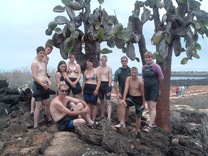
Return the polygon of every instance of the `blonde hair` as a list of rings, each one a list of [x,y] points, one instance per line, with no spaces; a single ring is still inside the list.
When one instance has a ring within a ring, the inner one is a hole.
[[[121,58],[121,62],[123,58],[124,60],[124,58],[127,59],[128,62],[128,58],[126,56],[122,56]]]
[[[138,69],[136,67],[132,67],[130,70],[130,71],[134,71],[138,72]]]
[[[153,58],[153,54],[151,52],[147,51],[146,53],[145,51],[144,58],[148,57]]]

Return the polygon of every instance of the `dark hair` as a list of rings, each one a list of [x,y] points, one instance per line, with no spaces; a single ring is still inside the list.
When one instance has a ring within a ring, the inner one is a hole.
[[[61,71],[59,67],[63,64],[67,65],[66,64],[66,62],[64,61],[60,61],[57,67],[57,72],[60,72],[61,74]]]
[[[45,48],[42,46],[40,46],[36,49],[37,53],[37,54],[41,51],[45,51]]]
[[[92,57],[90,58],[89,58],[85,61],[88,62],[94,63],[94,59]]]

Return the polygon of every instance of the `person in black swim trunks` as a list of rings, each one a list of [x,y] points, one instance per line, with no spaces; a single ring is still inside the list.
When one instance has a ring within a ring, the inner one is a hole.
[[[54,121],[55,123],[56,121],[57,128],[61,131],[69,131],[73,129],[75,129],[73,128],[79,124],[79,123],[84,124],[87,122],[91,128],[95,128],[99,126],[99,123],[93,122],[90,118],[88,112],[89,112],[89,108],[87,104],[82,100],[67,96],[66,97],[68,90],[68,86],[65,84],[61,84],[58,89],[58,96],[53,99],[51,103],[50,108],[51,114]],[[68,103],[73,103],[77,104],[75,105],[69,110],[67,107]],[[80,115],[84,118],[78,118],[78,115]]]
[[[93,59],[91,58],[89,59],[87,59],[86,64],[87,68],[84,73],[83,79],[82,90],[82,95],[84,98],[87,104],[89,105],[90,109],[90,113],[89,113],[92,120],[95,121],[95,120],[97,113],[97,105],[98,93],[100,86],[101,82],[101,78],[99,70],[97,68],[93,68]]]
[[[111,121],[111,113],[112,109],[111,104],[111,92],[112,88],[111,84],[112,82],[112,68],[110,67],[106,64],[107,60],[107,56],[103,55],[101,58],[101,66],[98,67],[99,72],[100,70],[101,78],[101,84],[99,90],[98,96],[100,100],[100,104],[101,116],[97,119],[100,120],[101,120],[105,118],[105,114],[104,116],[105,111],[104,98],[105,97],[108,108],[107,106],[107,113],[108,115],[107,120],[109,124]]]
[[[43,61],[46,65],[47,67],[49,59],[48,55],[52,52],[53,48],[53,46],[48,44],[46,44],[45,47],[45,55],[43,59]],[[33,120],[35,105],[35,99],[34,95],[31,99],[31,105],[30,116],[32,120]],[[50,99],[46,101],[45,100],[46,105],[50,105]],[[53,94],[55,94],[54,92]],[[48,74],[47,75],[48,77]],[[50,98],[50,95],[49,96]]]
[[[34,129],[38,129],[38,120],[40,111],[42,108],[42,103],[44,100],[47,119],[49,122],[52,121],[50,114],[50,108],[49,110],[50,104],[49,93],[47,93],[47,90],[49,90],[51,83],[49,79],[46,74],[47,70],[47,67],[43,60],[45,56],[45,50],[43,47],[39,47],[35,50],[37,51],[37,55],[31,66],[33,81],[34,79],[33,88],[34,93],[33,94],[35,98],[36,104],[34,114]]]
[[[156,109],[157,102],[159,94],[159,83],[161,83],[163,81],[164,77],[161,69],[159,65],[155,63],[153,63],[153,54],[150,52],[146,52],[144,55],[145,61],[147,63],[143,66],[142,71],[142,75],[144,82],[144,86],[145,100],[146,100],[149,111],[150,121],[149,126],[148,124],[144,130],[144,131],[149,132],[153,130],[153,127],[155,127]]]
[[[145,108],[145,103],[144,90],[144,86],[143,82],[138,76],[138,70],[136,67],[132,67],[131,70],[131,76],[126,79],[124,94],[123,93],[123,98],[121,101],[122,106],[121,107],[121,114],[124,114],[121,116],[121,120],[120,125],[117,125],[117,127],[122,127],[121,123],[122,124],[125,125],[125,107],[128,107],[135,106],[136,120],[136,129],[135,131],[137,136],[140,137],[139,131],[140,133],[141,118],[143,111]],[[127,98],[127,93],[129,93],[129,95]]]
[[[69,95],[72,89],[73,97],[74,97],[78,99],[79,99],[79,95],[81,92],[81,86],[79,82],[79,81],[81,77],[81,70],[80,65],[75,63],[75,55],[71,53],[69,56],[70,61],[69,61],[67,65],[66,72],[67,76],[66,83],[68,86],[69,87],[68,94]]]

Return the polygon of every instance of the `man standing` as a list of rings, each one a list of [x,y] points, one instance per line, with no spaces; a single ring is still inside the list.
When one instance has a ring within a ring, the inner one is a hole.
[[[46,65],[46,71],[47,69],[47,67],[49,59],[48,55],[52,52],[53,48],[53,46],[51,45],[46,44],[45,49],[45,54],[43,60],[43,61]],[[32,97],[31,102],[31,107],[30,116],[33,121],[34,115],[35,103],[35,99],[36,98]],[[50,97],[49,99],[44,101],[47,102],[43,104],[50,105]],[[47,116],[47,120],[49,121],[50,117],[48,117],[48,114]],[[45,111],[47,111],[49,110],[47,109],[44,111],[46,112],[47,115],[48,113],[48,112]],[[49,78],[51,77],[47,74],[48,78]],[[45,72],[47,73],[47,71]]]
[[[104,98],[105,97],[107,104],[108,108],[107,111],[108,115],[107,120],[109,124],[111,121],[111,110],[112,112],[111,103],[111,95],[112,85],[111,87],[112,79],[112,68],[108,66],[107,67],[106,61],[107,63],[107,56],[103,55],[101,58],[101,66],[98,67],[99,72],[100,70],[101,78],[101,84],[99,90],[98,96],[100,99],[101,103],[100,107],[101,111],[101,116],[97,119],[100,120],[101,120],[105,118],[105,114],[104,116],[105,111]]]
[[[90,110],[88,105],[82,100],[74,98],[67,96],[68,86],[65,84],[61,84],[58,89],[58,96],[53,99],[50,106],[50,109],[52,117],[57,126],[60,131],[69,131],[71,130],[80,123],[85,124],[87,120],[87,122],[90,126],[91,128],[95,128],[99,126],[99,124],[95,122],[92,121],[89,116],[89,112]],[[73,103],[72,102],[76,104],[70,110],[67,108],[67,104]],[[78,115],[82,115],[83,118],[78,118]]]
[[[121,104],[120,102],[122,98],[123,100],[123,95],[125,87],[126,78],[129,76],[130,76],[130,68],[127,66],[128,62],[128,58],[126,56],[122,56],[124,57],[121,57],[121,61],[122,67],[120,67],[120,68],[116,70],[114,78],[114,85],[117,95],[117,110],[118,120],[121,122],[121,116],[122,114],[120,112]],[[127,121],[129,113],[129,107],[127,107],[125,111],[125,121]],[[115,126],[117,127],[126,127],[126,124],[125,123],[120,123]],[[118,82],[119,84],[116,83]]]
[[[131,70],[131,76],[129,77],[127,77],[126,81],[125,88],[122,101],[120,103],[122,104],[121,109],[121,125],[124,125],[125,123],[125,108],[128,107],[135,106],[136,120],[136,133],[137,137],[140,137],[139,131],[140,133],[141,118],[143,111],[145,107],[144,87],[143,81],[138,77],[138,70],[136,67],[132,67]],[[130,97],[126,98],[128,92],[129,92],[129,96]]]
[[[33,81],[34,79],[33,85],[33,89],[34,93],[33,95],[35,98],[35,105],[36,103],[34,114],[34,129],[39,129],[38,126],[38,120],[40,111],[42,108],[42,102],[46,103],[45,104],[46,113],[48,120],[48,121],[52,121],[50,114],[49,104],[50,106],[49,92],[48,92],[51,85],[51,83],[48,78],[46,74],[47,70],[46,64],[43,61],[43,60],[45,56],[45,50],[43,47],[39,47],[35,50],[37,51],[37,55],[31,66]]]

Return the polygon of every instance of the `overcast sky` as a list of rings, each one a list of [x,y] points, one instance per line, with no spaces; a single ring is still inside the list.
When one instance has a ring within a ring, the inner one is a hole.
[[[44,35],[47,28],[49,22],[54,20],[54,18],[60,14],[53,12],[53,8],[57,5],[63,5],[61,0],[14,0],[10,1],[6,0],[0,0],[0,7],[1,5],[0,14],[0,35],[1,33],[0,42],[0,71],[10,71],[18,69],[30,68],[31,64],[34,59],[36,55],[36,51],[35,51],[38,46],[44,46],[45,42],[52,37]],[[207,67],[208,49],[208,38],[199,41],[203,49],[197,53],[202,57],[198,60],[194,58],[191,62],[191,60],[185,65],[181,65],[180,62],[183,57],[185,57],[185,53],[178,57],[173,57],[172,66],[172,71],[208,71]],[[134,8],[135,0],[106,0],[102,6],[110,15],[114,15],[114,10],[119,21],[125,27],[127,26],[128,18]],[[108,55],[108,64],[112,67],[114,72],[120,65],[120,57],[125,55],[122,50],[114,48],[113,51],[115,53]],[[147,45],[147,49],[150,51],[155,52],[155,46],[151,45],[150,39],[151,39],[153,33],[153,29],[151,22],[147,22],[144,26],[144,32]],[[58,49],[55,47],[53,51],[50,55],[49,68],[56,68],[59,61],[62,60]],[[141,71],[142,63],[138,63],[135,61],[129,61],[129,67],[135,66],[139,68],[139,71]],[[91,0],[92,11],[93,10],[100,5],[96,0]],[[201,9],[207,11],[208,2],[207,0],[203,0],[202,3]],[[140,58],[139,53],[137,48],[136,56]],[[101,49],[105,47],[106,43],[101,45]],[[136,44],[135,47],[139,47]]]

